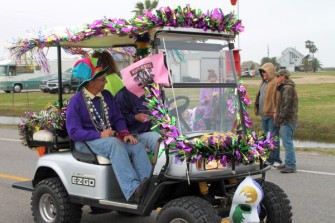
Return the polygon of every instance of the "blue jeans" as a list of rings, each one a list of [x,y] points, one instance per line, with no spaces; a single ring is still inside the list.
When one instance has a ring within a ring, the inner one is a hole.
[[[144,147],[141,143],[135,144],[125,143],[114,137],[107,137],[85,142],[90,146],[90,147],[94,153],[110,159],[112,164],[112,166],[119,184],[124,195],[127,201],[130,198],[143,179],[150,176],[151,169],[151,165]],[[83,142],[75,142],[75,148],[79,151],[87,151],[86,146]]]
[[[278,141],[276,144],[274,151],[273,150],[270,154],[270,156],[267,161],[271,163],[278,162],[278,163],[282,163],[282,161],[280,157],[280,148],[279,131],[279,127],[275,126],[273,117],[271,116],[265,116],[267,117],[262,117],[262,126],[263,130],[265,133],[270,131],[273,134],[271,135],[277,136],[278,140]]]
[[[136,136],[139,142],[143,144],[145,148],[149,149],[150,153],[155,153],[156,147],[157,149],[158,139],[160,138],[160,134],[156,132],[152,131],[148,132],[142,133]]]
[[[280,129],[282,141],[283,145],[285,149],[285,166],[292,169],[296,169],[295,148],[294,150],[293,139],[294,131],[296,127],[296,124],[283,124],[285,125],[281,125]]]

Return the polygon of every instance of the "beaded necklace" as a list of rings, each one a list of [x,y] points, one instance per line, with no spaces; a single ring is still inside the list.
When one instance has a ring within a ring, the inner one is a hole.
[[[99,113],[93,103],[90,97],[82,90],[82,95],[86,105],[87,110],[89,114],[91,120],[96,130],[100,132],[101,131],[108,129],[111,129],[111,126],[108,117],[108,108],[106,103],[105,103],[103,95],[101,95],[99,103],[100,105],[101,116]]]

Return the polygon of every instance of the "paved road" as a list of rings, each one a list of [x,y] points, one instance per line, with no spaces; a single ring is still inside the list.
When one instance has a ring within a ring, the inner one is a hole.
[[[293,223],[331,223],[335,222],[335,216],[334,212],[335,202],[335,156],[318,155],[310,153],[297,153],[298,167],[298,173],[294,174],[282,174],[274,169],[270,170],[267,174],[267,180],[275,183],[281,187],[287,194],[291,201],[293,209]],[[37,154],[20,144],[19,137],[15,129],[0,128],[0,192],[1,196],[0,209],[0,222],[17,223],[29,223],[33,222],[30,209],[30,192],[11,188],[12,183],[22,180],[32,178],[36,161],[38,159]],[[86,223],[91,222],[104,223],[102,222],[124,223],[151,223],[155,222],[157,212],[153,212],[151,216],[147,217],[127,217],[121,216],[114,212],[107,214],[95,216],[88,214],[89,209],[85,207],[82,222]]]

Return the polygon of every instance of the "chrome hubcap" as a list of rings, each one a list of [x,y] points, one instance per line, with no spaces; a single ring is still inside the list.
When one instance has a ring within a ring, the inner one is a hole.
[[[56,207],[56,203],[55,205],[54,200],[51,195],[47,194],[43,194],[41,197],[39,204],[39,209],[41,216],[45,222],[53,222],[56,218],[57,212]]]

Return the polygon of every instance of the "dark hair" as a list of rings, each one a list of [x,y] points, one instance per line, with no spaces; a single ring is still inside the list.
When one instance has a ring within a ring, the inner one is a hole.
[[[102,67],[105,68],[107,67],[108,68],[107,73],[109,74],[114,73],[118,73],[118,67],[116,62],[114,58],[108,51],[105,50],[101,52],[97,51],[95,51],[92,53],[92,57],[97,58],[98,58],[98,64],[101,63]]]
[[[208,76],[208,80],[212,78],[218,79],[217,78],[217,76],[214,70],[213,69],[209,69],[208,72],[209,73]]]

